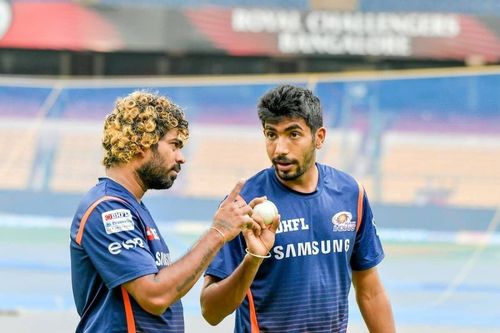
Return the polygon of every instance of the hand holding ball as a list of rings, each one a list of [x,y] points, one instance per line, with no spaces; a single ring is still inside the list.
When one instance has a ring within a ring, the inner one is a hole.
[[[268,200],[256,205],[253,209],[253,214],[256,214],[261,216],[265,224],[270,224],[272,223],[274,218],[278,215],[278,210],[274,203]]]

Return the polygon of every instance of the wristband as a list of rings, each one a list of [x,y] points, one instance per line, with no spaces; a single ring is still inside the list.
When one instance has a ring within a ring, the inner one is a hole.
[[[257,258],[264,259],[269,258],[271,257],[271,253],[270,252],[266,255],[265,256],[261,255],[259,255],[252,253],[247,249],[249,248],[246,248],[245,251],[247,254]]]
[[[224,233],[217,228],[212,226],[212,227],[209,228],[212,229],[216,231],[222,238],[224,244],[226,241],[226,239]]]

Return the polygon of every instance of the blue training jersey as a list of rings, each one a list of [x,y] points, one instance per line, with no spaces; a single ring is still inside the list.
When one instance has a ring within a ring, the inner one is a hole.
[[[74,217],[71,227],[71,269],[73,293],[77,310],[81,318],[76,332],[94,333],[111,332],[115,333],[156,332],[184,332],[183,308],[180,301],[170,306],[162,316],[155,316],[143,310],[121,285],[142,276],[156,273],[162,268],[171,264],[169,250],[149,212],[143,204],[138,202],[132,194],[121,185],[108,178],[101,178],[96,186],[87,193],[82,200]]]
[[[364,270],[375,266],[383,259],[384,253],[373,220],[372,212],[364,191],[351,176],[328,166],[317,164],[319,172],[319,182],[315,192],[308,194],[299,193],[288,188],[278,181],[274,168],[265,169],[248,180],[239,194],[248,202],[255,197],[266,195],[278,208],[281,218],[270,258],[264,260],[243,302],[237,309],[235,319],[235,332],[247,333],[264,332],[346,332],[348,320],[348,296],[351,284],[352,270]],[[206,274],[222,279],[231,274],[243,260],[246,246],[244,238],[240,235],[224,246],[207,269]]]

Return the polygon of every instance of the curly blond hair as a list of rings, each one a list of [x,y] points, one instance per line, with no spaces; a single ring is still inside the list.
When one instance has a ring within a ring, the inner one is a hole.
[[[119,98],[116,102],[114,110],[106,116],[102,144],[105,150],[105,155],[103,159],[103,163],[106,168],[127,163],[138,153],[142,150],[152,147],[157,144],[168,131],[175,128],[179,130],[180,139],[184,141],[188,139],[189,135],[188,122],[185,118],[184,113],[180,107],[170,101],[165,97],[154,93],[143,91],[135,91],[123,98]]]

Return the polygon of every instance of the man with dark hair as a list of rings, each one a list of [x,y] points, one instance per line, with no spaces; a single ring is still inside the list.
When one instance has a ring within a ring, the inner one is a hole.
[[[242,236],[237,237],[223,247],[207,269],[201,296],[202,314],[210,324],[215,325],[236,309],[235,332],[345,332],[348,325],[348,296],[351,284],[355,286],[357,303],[370,332],[395,332],[395,327],[390,303],[378,275],[376,265],[382,261],[384,254],[376,229],[370,206],[364,190],[351,176],[334,168],[316,162],[316,150],[321,148],[326,136],[319,99],[306,89],[289,85],[282,85],[265,94],[258,105],[258,114],[263,126],[267,152],[273,167],[263,170],[247,180],[240,193],[243,199],[263,195],[276,204],[281,216],[274,243],[263,243],[261,247],[250,255],[245,252],[247,239]]]
[[[115,108],[105,119],[103,145],[105,152],[103,163],[106,168],[106,175],[83,198],[75,214],[71,228],[71,268],[73,292],[78,314],[82,317],[75,332],[97,333],[108,332],[184,332],[183,310],[180,299],[190,290],[220,248],[244,229],[257,240],[264,239],[272,244],[278,223],[277,217],[271,226],[265,225],[260,217],[251,218],[252,208],[265,198],[257,198],[247,204],[238,194],[244,182],[239,182],[216,212],[211,227],[180,260],[172,263],[169,250],[148,210],[142,201],[143,196],[148,189],[166,189],[172,186],[185,160],[182,150],[189,136],[188,123],[181,109],[163,96],[145,92],[137,91],[117,101]]]

